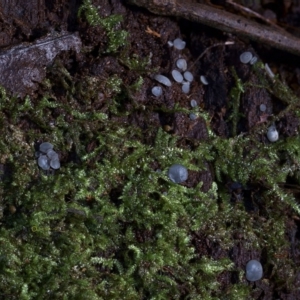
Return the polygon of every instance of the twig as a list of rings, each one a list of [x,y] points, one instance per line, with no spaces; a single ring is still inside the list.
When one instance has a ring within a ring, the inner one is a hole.
[[[215,47],[221,46],[232,45],[236,43],[232,41],[227,41],[223,43],[218,43],[211,46],[205,49],[193,63],[188,69],[189,70],[191,70],[194,65],[211,49]]]
[[[253,40],[269,46],[289,52],[300,56],[300,40],[287,32],[285,33],[247,19],[241,16],[238,16],[223,10],[218,9],[207,5],[187,2],[186,0],[126,0],[130,3],[143,7],[156,14],[181,17],[193,21],[201,23],[220,30],[233,33],[239,36]]]
[[[226,0],[226,3],[241,11],[243,11],[249,14],[249,15],[259,19],[280,31],[284,34],[287,32],[283,29],[283,28],[279,26],[275,23],[266,18],[258,13],[246,7],[234,2],[230,0]]]

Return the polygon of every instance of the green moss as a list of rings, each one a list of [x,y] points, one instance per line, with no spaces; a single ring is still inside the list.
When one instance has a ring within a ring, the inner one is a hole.
[[[140,74],[141,74],[149,73],[150,69],[149,71],[148,68],[151,62],[151,60],[150,56],[145,58],[138,57],[138,55],[134,54],[130,57],[129,49],[128,47],[124,49],[120,56],[120,62],[124,65],[131,70],[138,72]]]
[[[236,136],[237,132],[237,125],[241,116],[242,116],[239,112],[240,102],[242,93],[244,93],[244,88],[240,78],[239,79],[234,68],[233,69],[232,67],[231,72],[235,80],[235,86],[231,89],[230,94],[231,102],[230,107],[232,110],[231,114],[228,119],[229,120],[227,121],[232,120],[232,136]]]
[[[42,85],[43,97],[19,99],[9,97],[4,89],[0,87],[1,135],[0,148],[1,166],[5,166],[5,172],[1,172],[0,191],[0,241],[1,245],[0,266],[0,298],[19,299],[81,299],[83,294],[88,299],[210,299],[251,299],[251,288],[245,280],[244,271],[228,258],[228,252],[238,244],[245,251],[263,251],[266,258],[264,269],[270,277],[265,283],[292,289],[297,268],[287,254],[290,246],[286,236],[286,225],[292,213],[291,208],[300,213],[299,207],[292,193],[283,187],[288,177],[299,178],[299,137],[291,137],[272,144],[262,144],[259,137],[266,132],[259,126],[249,133],[236,136],[236,127],[239,121],[238,108],[244,85],[234,73],[236,85],[231,94],[233,100],[232,113],[233,135],[228,139],[218,137],[210,128],[208,113],[196,107],[194,111],[208,123],[209,139],[189,146],[180,139],[157,128],[149,128],[146,132],[135,126],[119,122],[112,118],[130,115],[136,108],[133,97],[128,97],[144,84],[141,76],[148,64],[135,56],[123,63],[138,79],[130,86],[125,87],[120,77],[112,76],[104,80],[88,75],[78,81],[57,61],[48,71],[48,77]],[[201,181],[189,187],[172,183],[166,175],[171,164],[180,163],[187,167],[190,173],[206,170],[208,161],[215,174],[214,180],[208,192],[204,192]],[[62,156],[62,168],[51,175],[44,174],[37,166],[34,155],[36,142],[49,141]],[[84,2],[80,12],[94,26],[102,26],[108,31],[114,31],[114,27],[120,19],[102,20],[89,0]],[[267,88],[291,107],[297,109],[295,97],[283,84],[276,90],[272,82],[265,78],[258,69],[262,87]],[[244,205],[245,195],[241,193],[232,194],[227,182],[240,182],[251,200],[254,208],[250,209]],[[216,258],[197,247],[195,240],[198,236],[201,242],[212,243],[220,250],[220,257]],[[178,112],[189,114],[190,110],[177,105],[173,109],[161,108],[160,111],[171,113]],[[115,43],[112,32],[107,52],[115,52],[121,44]],[[230,278],[233,271],[237,274],[238,282],[223,284],[221,278]],[[101,106],[98,98],[100,92],[104,94],[106,104]],[[133,105],[132,111],[124,109],[124,103]],[[29,125],[23,129],[23,120],[27,120]],[[16,212],[10,210],[11,205],[16,208]],[[95,110],[96,103],[101,109]]]
[[[128,33],[123,30],[116,30],[117,24],[118,26],[123,19],[121,15],[111,15],[105,18],[101,18],[98,13],[97,8],[93,5],[91,0],[84,0],[81,6],[78,11],[78,17],[84,16],[88,23],[92,26],[99,26],[103,27],[106,31],[107,36],[109,41],[106,51],[106,53],[113,53],[117,52],[120,47],[125,46],[127,39]]]
[[[2,205],[6,213],[2,220],[1,290],[3,295],[10,295],[11,299],[18,299],[20,295],[23,299],[54,297],[78,298],[82,292],[94,299],[104,294],[113,299],[119,299],[126,289],[129,298],[138,298],[142,295],[151,295],[152,299],[179,298],[182,281],[190,298],[218,299],[221,295],[216,277],[223,272],[239,271],[242,280],[244,271],[235,267],[228,259],[215,260],[207,256],[199,257],[191,241],[193,232],[201,232],[220,245],[223,250],[230,250],[235,244],[234,235],[238,227],[243,229],[244,247],[250,249],[267,249],[268,264],[275,265],[277,270],[283,268],[283,262],[275,257],[287,250],[285,235],[285,216],[277,209],[286,210],[288,205],[299,210],[292,195],[283,191],[280,185],[295,168],[291,162],[299,158],[298,141],[295,137],[270,145],[258,144],[255,134],[246,136],[242,135],[224,139],[211,135],[209,141],[200,143],[194,150],[179,146],[177,138],[158,129],[154,145],[148,145],[143,142],[143,134],[137,129],[129,126],[119,127],[110,122],[107,114],[94,112],[88,103],[95,96],[94,92],[86,91],[90,98],[85,98],[85,105],[80,105],[70,89],[67,93],[70,101],[58,103],[50,94],[52,85],[48,85],[49,95],[36,102],[36,111],[31,109],[32,99],[26,98],[22,105],[12,104],[2,88],[3,123],[9,123],[11,115],[16,125],[1,128],[1,133],[6,139],[0,148],[1,156],[7,158],[2,163],[11,163],[12,177],[1,182]],[[36,124],[42,123],[41,128],[46,131],[40,137],[55,143],[55,148],[67,153],[75,146],[81,157],[81,163],[66,163],[55,176],[44,176],[38,169],[33,156],[35,136],[18,128],[19,120],[28,114],[35,116]],[[214,165],[217,183],[213,183],[211,190],[205,193],[201,189],[201,183],[192,189],[170,182],[166,174],[171,164],[180,162],[190,170],[197,171],[204,169],[207,160]],[[227,179],[245,184],[250,183],[260,183],[266,190],[255,195],[263,202],[268,214],[264,217],[254,214],[250,217],[242,202],[231,204],[229,193],[222,183]],[[249,290],[246,284],[241,283],[227,287],[224,299],[238,299],[248,294]],[[114,94],[122,95],[122,86],[118,80],[110,79],[103,85]],[[63,111],[54,128],[49,125],[52,111],[58,108]],[[86,136],[91,136],[96,143],[93,151],[85,152]],[[293,265],[291,260],[287,267],[287,282],[291,283],[293,279]],[[83,85],[94,90],[95,81],[88,77]],[[18,209],[15,214],[8,214],[8,207],[11,203]],[[69,114],[72,118],[72,127],[66,122],[64,116]],[[154,161],[163,172],[157,172],[151,166]],[[280,154],[285,150],[287,158],[284,163]],[[68,74],[60,73],[63,79]]]

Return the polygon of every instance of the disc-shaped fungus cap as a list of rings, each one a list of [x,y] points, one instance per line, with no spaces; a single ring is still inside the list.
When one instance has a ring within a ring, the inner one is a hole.
[[[36,154],[38,165],[40,168],[46,171],[50,169],[50,167],[53,169],[59,169],[60,167],[59,155],[53,150],[53,146],[52,144],[48,142],[44,142],[39,146],[39,150]]]
[[[276,125],[273,125],[269,127],[267,133],[267,137],[270,142],[276,142],[279,138],[279,134],[275,126]]]
[[[188,172],[186,168],[182,165],[178,164],[175,164],[171,166],[168,171],[168,176],[172,182],[173,181],[175,183],[180,183],[186,181],[188,177]]]
[[[247,51],[248,52],[243,52],[240,56],[240,61],[245,64],[248,64],[253,58],[253,54],[251,52]]]
[[[247,280],[252,281],[256,281],[261,279],[263,275],[263,270],[262,266],[260,262],[256,260],[251,260],[247,263],[246,268],[246,276]]]
[[[45,170],[49,170],[50,168],[50,164],[47,156],[45,155],[40,155],[38,159],[38,164],[41,169]]]
[[[52,149],[50,149],[49,151],[48,149],[46,156],[47,154],[47,156],[50,160],[59,159],[59,157],[57,153]]]
[[[173,78],[176,82],[181,83],[183,81],[183,77],[181,73],[177,70],[172,70],[172,76]]]
[[[179,50],[183,50],[185,48],[186,44],[187,43],[179,38],[178,38],[174,40],[173,43],[174,47]]]
[[[191,107],[193,107],[193,108],[197,106],[197,101],[193,99],[192,99],[190,103]]]
[[[183,82],[182,87],[182,92],[186,94],[188,94],[190,91],[190,82]]]
[[[154,86],[151,91],[154,96],[158,97],[162,95],[162,88],[159,86]]]
[[[56,159],[51,159],[50,164],[51,168],[54,169],[59,169],[60,167],[60,162],[58,158]]]
[[[46,154],[48,150],[53,149],[53,145],[51,143],[47,142],[42,142],[44,143],[41,143],[39,147],[39,151]]]
[[[187,61],[184,59],[181,58],[177,60],[176,63],[177,68],[181,69],[182,71],[186,71],[187,67]]]
[[[203,75],[201,75],[200,78],[201,83],[205,85],[208,85],[209,83],[209,82],[205,76]]]
[[[184,76],[185,80],[189,81],[187,82],[192,82],[194,78],[191,72],[187,71],[185,73],[184,71]]]
[[[166,76],[159,74],[158,74],[154,76],[154,79],[164,85],[170,87],[172,84],[170,80]]]

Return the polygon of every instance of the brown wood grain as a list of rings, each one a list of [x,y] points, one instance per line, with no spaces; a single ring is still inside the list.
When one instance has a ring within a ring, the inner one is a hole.
[[[232,33],[242,37],[250,39],[257,42],[263,43],[272,47],[300,56],[300,39],[287,32],[280,31],[269,26],[263,25],[256,22],[217,8],[203,4],[187,2],[186,0],[128,0],[129,4],[134,4],[143,7],[156,14],[181,17],[191,21],[198,22],[223,31]]]

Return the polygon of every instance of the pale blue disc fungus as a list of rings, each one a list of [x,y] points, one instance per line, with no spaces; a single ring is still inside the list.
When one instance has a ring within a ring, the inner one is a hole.
[[[51,159],[50,161],[50,165],[52,169],[59,169],[60,167],[60,163],[59,159]]]
[[[169,179],[175,183],[180,183],[186,181],[188,177],[188,172],[186,168],[182,165],[178,164],[175,164],[171,166],[168,171],[168,175]]]
[[[240,56],[240,61],[244,64],[248,64],[253,58],[253,54],[251,52],[247,51],[248,52],[243,52]]]
[[[58,153],[57,153],[53,150],[53,146],[51,143],[45,142],[40,145],[39,150],[36,154],[38,165],[40,168],[46,171],[50,169],[50,168],[55,169],[59,169],[60,167],[60,163]]]
[[[169,47],[173,47],[173,42],[172,41],[168,41],[167,43]]]
[[[53,149],[53,145],[51,143],[47,142],[42,142],[44,143],[41,143],[39,147],[39,151],[46,154],[48,150]]]
[[[191,113],[190,112],[189,117],[191,120],[196,120],[197,119],[197,115],[193,113]]]
[[[179,38],[175,39],[173,42],[174,48],[178,49],[179,50],[183,50],[185,48],[186,44],[186,42]]]
[[[185,71],[187,68],[187,61],[185,59],[181,58],[182,59],[178,59],[176,62],[176,64],[177,68],[183,71]]]
[[[59,159],[58,155],[53,149],[49,149],[51,150],[48,150],[46,155],[47,155],[48,158],[52,160],[57,159]]]
[[[188,94],[190,91],[190,83],[188,82],[184,82],[182,86],[182,92],[186,94]]]
[[[267,137],[270,142],[276,142],[279,138],[279,134],[275,126],[276,125],[273,125],[269,127],[267,133]]]
[[[183,81],[183,77],[181,73],[177,70],[172,70],[172,76],[173,78],[176,82],[181,83]]]
[[[246,268],[246,276],[247,280],[251,281],[255,281],[260,280],[263,276],[263,270],[262,266],[260,262],[256,260],[251,260],[247,263]]]
[[[256,63],[258,59],[256,56],[252,56],[254,57],[250,60],[250,64],[252,65]]]
[[[187,82],[192,82],[194,78],[194,77],[191,72],[187,71],[185,73],[184,71],[184,76],[185,80],[189,81]]]
[[[49,160],[47,156],[45,155],[40,155],[38,159],[38,164],[41,169],[45,170],[49,170],[50,168]]]
[[[155,75],[154,78],[156,80],[162,84],[169,87],[173,84],[171,82],[166,76],[159,74],[157,75]]]
[[[200,78],[201,83],[205,85],[208,85],[209,83],[206,77],[207,76],[201,75]]]
[[[261,104],[260,107],[259,107],[261,112],[265,112],[266,110],[266,105],[265,104]]]
[[[191,107],[194,107],[192,108],[197,107],[197,103],[196,100],[192,99],[190,103]]]
[[[154,86],[151,91],[152,91],[152,94],[157,97],[161,96],[162,94],[162,88],[159,86]]]

